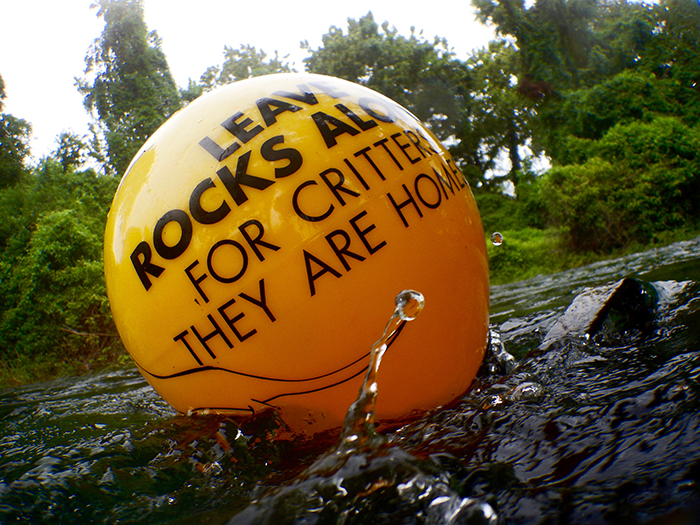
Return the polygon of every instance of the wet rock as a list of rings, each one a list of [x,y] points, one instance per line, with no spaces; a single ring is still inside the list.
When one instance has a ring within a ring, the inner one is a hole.
[[[553,343],[571,335],[580,335],[597,336],[601,342],[617,334],[631,330],[644,330],[648,328],[654,316],[654,310],[658,297],[652,285],[635,279],[625,278],[611,284],[588,289],[578,295],[564,313],[549,330],[538,350],[547,350]]]

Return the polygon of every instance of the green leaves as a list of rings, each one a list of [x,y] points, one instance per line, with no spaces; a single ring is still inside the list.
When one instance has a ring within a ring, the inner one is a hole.
[[[54,160],[48,159],[33,173],[27,173],[15,187],[0,190],[0,356],[37,373],[32,378],[47,372],[41,363],[52,368],[65,361],[71,364],[61,367],[68,369],[84,361],[88,363],[101,360],[106,352],[117,352],[120,348],[109,310],[104,281],[102,261],[102,239],[106,214],[118,181],[110,177],[97,177],[93,171],[74,172],[72,167],[66,170]]]
[[[24,167],[24,160],[29,154],[29,148],[28,144],[32,127],[25,121],[5,113],[0,113],[0,189],[16,183],[19,179]],[[0,111],[2,111],[3,105],[3,99],[5,98],[4,81],[0,75]]]
[[[202,88],[206,90],[240,80],[263,75],[277,73],[285,73],[291,71],[289,64],[281,60],[276,52],[272,58],[266,61],[267,55],[263,50],[257,50],[254,46],[242,45],[237,49],[225,45],[224,52],[225,59],[222,66],[210,66],[200,79]]]
[[[105,19],[105,27],[100,38],[95,41],[86,58],[86,73],[90,78],[77,80],[78,89],[84,96],[84,104],[87,110],[95,115],[103,132],[107,145],[107,155],[109,162],[105,168],[110,173],[123,174],[139,148],[158,127],[180,107],[180,96],[169,69],[166,58],[160,47],[160,40],[155,32],[148,32],[144,19],[141,2],[137,0],[98,0],[98,15]]]
[[[607,251],[634,243],[647,243],[659,232],[686,226],[692,228],[700,218],[700,211],[696,205],[700,200],[700,126],[691,128],[675,117],[660,117],[649,122],[635,121],[613,127],[599,141],[588,144],[586,159],[583,163],[554,167],[535,183],[540,188],[550,219],[563,228],[566,245],[575,251]]]
[[[310,52],[310,56],[303,60],[309,72],[334,76],[364,85],[389,97],[408,109],[429,126],[436,135],[443,140],[455,135],[467,95],[466,79],[468,74],[464,63],[454,58],[445,40],[436,38],[432,42],[412,33],[407,37],[402,36],[385,21],[380,28],[370,12],[358,20],[348,19],[347,33],[334,26],[322,37],[323,46]]]

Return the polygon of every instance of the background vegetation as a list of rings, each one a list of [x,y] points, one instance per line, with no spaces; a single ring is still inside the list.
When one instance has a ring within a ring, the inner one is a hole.
[[[347,28],[331,27],[317,50],[306,44],[305,70],[342,77],[382,92],[414,112],[448,145],[476,195],[487,235],[497,230],[505,235],[505,243],[497,248],[489,244],[492,283],[510,281],[697,234],[700,215],[700,7],[697,0],[661,0],[654,5],[622,0],[538,0],[526,6],[523,0],[472,0],[481,21],[495,26],[498,38],[463,61],[457,59],[444,39],[399,34],[387,23],[377,24],[370,13],[358,20],[349,19]],[[61,133],[53,154],[30,165],[28,145],[31,124],[3,111],[4,85],[0,76],[0,328],[1,386],[89,369],[124,356],[106,300],[102,262],[102,241],[106,214],[120,177],[142,143],[176,110],[215,86],[258,75],[292,70],[284,60],[249,45],[224,48],[224,63],[212,66],[185,87],[175,86],[157,34],[146,27],[140,0],[98,0],[96,14],[105,21],[103,33],[87,51],[85,77],[77,82],[93,122],[89,136]]]

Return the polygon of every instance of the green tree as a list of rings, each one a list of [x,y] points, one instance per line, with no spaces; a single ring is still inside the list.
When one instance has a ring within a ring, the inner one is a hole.
[[[180,88],[179,93],[180,98],[183,105],[185,105],[191,102],[200,96],[204,93],[204,85],[197,82],[190,78],[188,81],[188,84],[186,88]]]
[[[89,145],[80,137],[74,133],[63,131],[56,140],[58,144],[53,153],[53,157],[56,158],[63,168],[64,174],[71,168],[78,168],[87,160]]]
[[[160,47],[160,40],[155,32],[149,32],[145,23],[141,0],[99,0],[95,5],[98,9],[97,16],[104,18],[105,26],[102,33],[88,52],[86,59],[86,73],[91,78],[77,81],[79,90],[84,96],[84,104],[87,110],[97,118],[104,133],[109,171],[123,174],[133,157],[144,142],[164,121],[180,107],[180,100],[178,91],[169,69],[166,58]]]
[[[599,140],[588,144],[587,158],[580,163],[553,167],[538,182],[540,196],[546,203],[547,214],[562,229],[567,247],[573,251],[589,250],[603,252],[634,243],[648,243],[656,233],[672,229],[697,227],[700,214],[696,203],[700,201],[700,126],[689,127],[676,117],[659,117],[649,122],[635,121],[614,126]]]
[[[509,180],[517,187],[520,180],[526,148],[531,138],[530,124],[534,116],[534,106],[517,90],[517,78],[514,73],[518,56],[515,48],[505,40],[496,40],[489,43],[487,47],[475,51],[466,63],[470,76],[471,95],[463,109],[465,114],[461,119],[462,129],[458,130],[459,143],[451,148],[462,170],[467,174],[474,168],[478,169],[476,176],[486,188],[500,188],[505,180]],[[485,178],[486,173],[502,171],[503,157],[507,157],[510,163],[506,174]]]
[[[686,122],[693,124],[700,121],[700,4],[695,0],[661,0],[653,9],[653,23],[652,36],[639,61],[639,68],[652,73],[658,79],[668,85],[668,96],[672,97],[682,108],[678,113]]]
[[[0,190],[0,356],[6,364],[27,370],[25,379],[36,379],[61,371],[74,372],[81,362],[94,363],[122,351],[111,316],[105,291],[102,262],[102,241],[107,211],[119,180],[115,177],[98,176],[93,170],[75,171],[73,165],[66,169],[56,160],[46,157],[39,166],[13,186]]]
[[[655,23],[650,9],[647,5],[623,0],[539,0],[528,7],[522,0],[474,0],[478,17],[482,22],[494,24],[500,36],[514,40],[518,50],[511,72],[518,80],[517,88],[521,95],[529,99],[534,112],[530,124],[533,150],[545,150],[556,161],[561,153],[566,151],[565,138],[574,120],[578,126],[597,127],[596,133],[598,137],[617,122],[613,116],[594,110],[594,122],[584,123],[586,110],[576,105],[583,99],[596,99],[596,94],[585,94],[582,90],[593,89],[626,70],[637,68],[640,58],[653,36]],[[612,108],[628,94],[618,92],[607,108]],[[596,104],[605,105],[603,98],[598,95]]]
[[[200,79],[200,86],[205,90],[213,89],[214,87],[257,76],[276,73],[286,73],[292,71],[288,62],[284,62],[279,56],[277,52],[271,58],[262,50],[257,50],[254,46],[242,45],[238,48],[224,47],[224,61],[222,65],[209,67]]]
[[[4,106],[5,90],[4,81],[0,75],[0,189],[16,183],[20,178],[24,170],[24,162],[29,153],[29,140],[32,127],[24,120],[2,112]]]
[[[303,45],[311,55],[303,60],[309,72],[331,75],[364,85],[389,97],[408,109],[429,126],[434,133],[442,140],[454,137],[468,93],[468,72],[464,64],[455,58],[444,39],[436,38],[431,42],[412,32],[409,37],[402,36],[385,21],[380,28],[370,12],[358,20],[348,19],[347,35],[341,28],[332,26],[322,38],[322,46],[312,51],[307,44]]]

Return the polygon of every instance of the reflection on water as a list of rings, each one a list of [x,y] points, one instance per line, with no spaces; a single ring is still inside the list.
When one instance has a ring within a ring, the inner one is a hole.
[[[492,354],[469,393],[451,405],[409,421],[383,425],[383,443],[346,455],[340,463],[329,453],[340,438],[336,431],[305,442],[289,434],[271,414],[239,425],[222,417],[187,418],[176,415],[131,367],[0,392],[0,523],[56,523],[422,523],[671,523],[695,523],[700,499],[700,241],[696,240],[558,274],[492,288]],[[593,337],[571,332],[537,352],[549,330],[579,292],[629,276],[651,284],[659,298],[650,324],[614,323]]]

